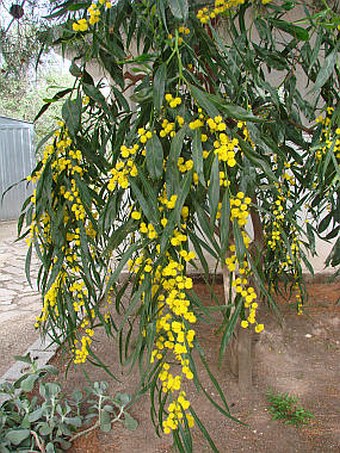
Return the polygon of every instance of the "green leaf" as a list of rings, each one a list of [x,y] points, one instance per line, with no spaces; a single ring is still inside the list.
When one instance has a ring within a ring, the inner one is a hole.
[[[33,389],[35,383],[39,378],[39,376],[37,375],[30,375],[22,381],[20,385],[21,389],[25,392],[31,392]]]
[[[17,355],[14,356],[15,360],[20,361],[27,364],[32,365],[33,361],[31,357],[29,351],[25,356],[21,356]]]
[[[235,119],[245,121],[250,121],[260,123],[258,122],[263,122],[264,120],[256,116],[251,112],[238,105],[229,103],[224,103],[222,99],[221,100],[217,99],[216,102],[212,96],[212,100],[217,103],[218,106],[219,104],[219,108],[227,117]]]
[[[199,129],[194,130],[194,134],[192,146],[192,156],[194,164],[194,168],[198,175],[199,179],[199,180],[205,187],[205,180],[203,170],[203,151],[201,137],[201,133]]]
[[[209,206],[210,220],[213,226],[215,221],[218,208],[218,204],[220,196],[220,188],[219,169],[219,165],[218,158],[219,157],[215,156],[212,166],[210,176],[210,181],[208,190]]]
[[[309,93],[317,91],[321,89],[326,83],[330,77],[334,69],[335,64],[338,56],[338,53],[339,43],[336,48],[333,49],[333,50],[325,59],[322,67],[321,67],[315,82],[315,84],[311,91]]]
[[[196,426],[199,428],[203,435],[205,439],[207,439],[208,442],[211,448],[214,453],[219,453],[219,451],[210,436],[205,426],[201,421],[192,407],[191,405],[189,409],[189,410],[195,421]]]
[[[83,73],[82,72],[79,66],[76,64],[74,60],[73,60],[70,66],[69,71],[72,76],[77,77],[77,78],[82,76]]]
[[[239,263],[243,262],[245,251],[246,253],[246,247],[245,249],[244,241],[241,230],[236,219],[233,222],[233,228],[235,243],[236,252],[237,258]]]
[[[154,224],[156,224],[158,220],[159,213],[157,209],[157,205],[152,205],[150,198],[146,198],[138,186],[135,180],[134,179],[136,178],[131,178],[130,183],[133,195],[140,206],[142,210],[144,215],[147,217],[148,221]]]
[[[55,453],[56,451],[54,444],[51,442],[49,442],[46,446],[46,450],[45,448],[46,453]]]
[[[37,421],[42,417],[43,411],[44,410],[43,407],[39,407],[39,408],[32,412],[28,415],[28,419],[30,423],[33,423]]]
[[[180,217],[181,211],[185,202],[191,187],[192,179],[192,171],[187,172],[181,182],[181,189],[178,196],[175,207],[168,219],[168,223],[164,229],[160,242],[161,250],[163,252],[167,246],[168,242],[173,234],[173,230],[176,224],[180,222]]]
[[[179,158],[181,154],[185,138],[187,131],[187,127],[182,127],[172,140],[166,168],[166,180],[167,196],[180,192],[179,187],[180,180],[180,176],[177,164]]]
[[[101,410],[99,420],[100,418],[100,427],[101,431],[105,432],[109,432],[110,431],[112,427],[111,420],[111,416],[107,411],[103,410]]]
[[[30,430],[28,429],[15,429],[7,431],[5,438],[12,444],[16,446],[19,446],[25,439],[29,438],[30,434]]]
[[[220,346],[219,355],[219,363],[221,363],[228,344],[231,337],[233,333],[241,311],[242,305],[241,301],[239,300],[235,300],[236,307],[230,319],[227,320],[227,324],[225,329],[224,330],[223,335]],[[239,299],[239,295],[238,298]]]
[[[129,413],[124,412],[124,417],[123,421],[124,425],[128,430],[133,431],[137,429],[138,425],[138,424],[137,420],[132,417]]]
[[[189,11],[189,7],[188,0],[168,0],[168,4],[171,11],[174,17],[179,20],[183,21],[183,22],[187,20]]]
[[[224,195],[222,202],[221,214],[220,223],[220,232],[221,254],[221,258],[223,261],[226,257],[226,254],[229,246],[230,238],[230,204],[229,191],[227,190]]]
[[[307,41],[309,38],[309,34],[308,30],[300,26],[295,25],[289,22],[284,21],[279,19],[270,19],[270,22],[276,27],[282,30],[296,38],[302,41]]]
[[[162,176],[163,172],[163,160],[164,156],[163,149],[162,145],[157,135],[155,134],[146,142],[146,163],[149,174],[152,180],[157,180]]]
[[[98,87],[88,84],[84,83],[82,84],[84,92],[84,93],[100,105],[100,107],[101,107],[105,108],[106,104],[106,101],[104,96],[101,92]]]
[[[154,105],[156,112],[160,112],[163,102],[165,90],[167,75],[167,67],[165,63],[161,64],[163,65],[160,65],[155,73],[153,87],[153,93]]]
[[[209,95],[203,91],[193,85],[189,85],[191,93],[196,100],[199,106],[208,113],[209,116],[213,118],[219,115],[220,111],[216,108],[215,104],[210,99]]]
[[[118,403],[119,405],[124,407],[128,404],[129,404],[131,400],[131,396],[129,394],[123,393],[118,392],[115,396],[114,399],[114,401]]]
[[[71,135],[74,137],[81,128],[81,117],[82,101],[79,95],[74,101],[70,99],[66,100],[62,108],[62,116]]]
[[[35,116],[34,121],[35,123],[45,111],[49,108],[51,104],[57,101],[66,95],[72,92],[73,90],[72,88],[68,88],[59,92],[55,95],[54,95],[52,99],[51,99],[45,104],[43,106],[39,111],[37,115]]]

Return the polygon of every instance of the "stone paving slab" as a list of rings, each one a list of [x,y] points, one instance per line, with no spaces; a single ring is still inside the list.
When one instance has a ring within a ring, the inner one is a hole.
[[[25,272],[25,263],[27,248],[25,241],[20,241],[16,242],[17,234],[16,222],[0,222],[0,376],[8,370],[15,362],[14,355],[24,355],[34,341],[39,338],[39,334],[34,328],[35,317],[40,314],[41,306],[41,302],[40,297],[37,291],[36,283],[31,287],[26,279]],[[32,283],[34,282],[34,278],[37,274],[37,262],[32,261]]]

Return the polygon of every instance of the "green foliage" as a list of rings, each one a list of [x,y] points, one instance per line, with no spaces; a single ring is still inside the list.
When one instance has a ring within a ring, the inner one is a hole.
[[[267,399],[270,404],[269,410],[274,420],[283,420],[286,424],[290,424],[298,427],[305,424],[308,424],[309,422],[314,416],[311,412],[305,409],[300,405],[297,397],[291,396],[287,393],[275,393],[271,391],[267,395]]]
[[[189,265],[204,269],[206,281],[209,277],[208,255],[230,275],[230,292],[222,302],[211,292],[221,317],[218,331],[221,336],[220,360],[237,324],[260,333],[265,326],[257,318],[258,301],[272,303],[282,280],[294,293],[299,314],[305,297],[301,264],[308,266],[307,252],[314,253],[315,237],[330,228],[334,237],[338,234],[339,150],[339,45],[337,25],[326,27],[325,22],[334,18],[328,9],[322,17],[306,6],[302,17],[294,23],[286,19],[286,13],[298,6],[298,2],[237,1],[200,10],[195,2],[165,0],[142,2],[122,0],[113,5],[101,2],[93,5],[58,2],[51,17],[60,21],[58,41],[65,52],[77,50],[70,70],[75,80],[71,89],[58,92],[52,99],[63,99],[62,119],[51,133],[41,161],[28,179],[35,184],[35,194],[24,206],[20,226],[30,245],[27,261],[27,271],[33,248],[42,262],[38,280],[44,306],[35,326],[62,332],[77,366],[89,359],[113,374],[91,348],[98,326],[117,339],[121,364],[139,367],[141,378],[139,393],[149,392],[152,419],[158,432],[171,433],[180,451],[189,451],[192,444],[190,428],[195,423],[213,448],[217,450],[204,425],[184,394],[194,384],[224,416],[231,417],[225,396],[209,368],[195,325],[198,321],[211,329],[211,308],[204,305],[193,287]],[[199,368],[205,368],[218,395],[213,399],[200,382]],[[94,80],[89,70],[94,62],[105,72],[108,82]],[[53,106],[51,100],[39,111],[44,114]],[[253,236],[245,227],[253,226]]]
[[[61,105],[57,98],[53,99],[55,94],[63,87],[68,87],[72,82],[72,77],[65,72],[62,76],[56,68],[55,63],[49,63],[43,65],[34,77],[34,80],[29,80],[25,77],[17,79],[11,76],[0,75],[0,88],[2,95],[0,101],[0,115],[2,115],[31,122],[34,122],[36,116],[39,109],[44,106],[48,99],[50,101],[51,107],[44,117],[39,119],[34,123],[36,145],[55,127],[56,118],[60,117],[61,113]],[[48,69],[47,66],[52,66],[52,70]]]
[[[92,386],[85,389],[85,393],[79,390],[74,391],[71,398],[66,398],[59,383],[46,381],[46,375],[52,373],[57,375],[57,370],[50,365],[39,369],[36,362],[28,356],[20,358],[30,365],[30,369],[12,384],[7,382],[1,385],[0,392],[3,401],[0,406],[0,452],[5,453],[15,451],[45,451],[50,453],[63,451],[69,449],[72,441],[98,427],[105,432],[110,431],[114,422],[120,421],[127,429],[132,430],[137,429],[138,423],[126,410],[131,403],[130,396],[126,394],[117,393],[114,398],[107,394],[108,385],[104,382],[95,382]],[[39,396],[32,396],[32,390],[39,384]]]

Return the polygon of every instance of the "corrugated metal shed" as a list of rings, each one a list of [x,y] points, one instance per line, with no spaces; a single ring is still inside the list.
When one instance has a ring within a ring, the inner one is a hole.
[[[33,128],[33,124],[23,121],[0,116],[0,220],[4,220],[17,219],[20,214],[21,207],[26,198],[31,194],[32,189],[24,182],[16,186],[6,193],[2,201],[1,200],[2,195],[8,187],[24,179],[33,170],[35,163],[33,140],[34,133]]]

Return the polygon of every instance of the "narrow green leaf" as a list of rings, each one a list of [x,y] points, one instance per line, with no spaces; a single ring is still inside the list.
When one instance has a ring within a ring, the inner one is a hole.
[[[210,181],[208,190],[209,206],[210,220],[212,225],[214,225],[216,217],[220,195],[220,188],[219,169],[219,165],[218,158],[219,157],[215,156],[211,169],[210,177]]]
[[[68,88],[59,92],[55,95],[54,95],[52,99],[50,99],[48,103],[44,104],[35,117],[33,121],[36,122],[50,106],[53,103],[57,101],[66,95],[72,92],[73,90],[72,88]]]
[[[230,244],[230,201],[229,192],[227,189],[222,200],[221,216],[220,221],[220,232],[221,254],[221,260],[225,260],[227,251]]]
[[[316,79],[314,86],[310,92],[315,92],[321,89],[326,83],[330,77],[334,69],[335,63],[337,62],[339,43],[336,48],[334,48],[332,52],[326,57]]]
[[[189,5],[188,0],[168,0],[168,5],[174,17],[179,20],[183,22],[187,20],[189,11]]]
[[[219,115],[220,111],[216,108],[215,104],[211,101],[209,96],[203,91],[193,85],[190,85],[190,90],[193,96],[196,100],[198,104],[209,116],[213,118]]]
[[[235,298],[235,304],[236,306],[234,311],[231,317],[228,321],[225,329],[223,333],[223,335],[220,346],[219,355],[219,363],[221,363],[230,339],[235,329],[236,324],[239,318],[242,306],[239,296],[238,295],[236,300]]]
[[[155,73],[153,87],[153,94],[154,104],[156,111],[156,112],[160,112],[163,102],[165,90],[167,75],[167,67],[165,63],[163,63],[163,64],[159,66]]]
[[[74,137],[81,128],[81,117],[82,101],[79,95],[74,101],[70,99],[66,100],[62,108],[62,116],[71,135]]]
[[[250,121],[259,123],[264,121],[263,119],[256,116],[251,112],[247,110],[242,107],[235,104],[227,103],[223,102],[223,99],[219,99],[215,94],[214,98],[211,94],[211,98],[219,107],[219,108],[227,117],[244,121]],[[216,102],[215,100],[216,97]]]
[[[163,160],[164,156],[163,149],[162,145],[157,135],[155,133],[148,141],[146,145],[146,163],[149,174],[152,180],[157,180],[162,176],[163,172]]]
[[[198,175],[199,179],[199,180],[204,187],[205,185],[205,180],[203,170],[203,151],[201,137],[201,133],[199,129],[195,129],[193,136],[192,149],[192,156],[194,164],[194,168]]]
[[[246,251],[245,244],[244,246],[244,241],[241,230],[236,219],[233,222],[233,231],[234,235],[236,252],[237,258],[239,263],[243,262]]]
[[[196,425],[200,430],[202,433],[204,437],[208,442],[211,448],[214,453],[220,453],[218,449],[213,441],[204,425],[199,418],[194,410],[192,406],[190,406],[189,410],[194,419]]]
[[[186,173],[186,174],[182,180],[181,187],[181,191],[180,191],[177,199],[176,204],[174,209],[169,217],[168,222],[162,234],[160,242],[161,247],[161,251],[165,250],[168,244],[168,242],[173,235],[173,231],[176,224],[180,223],[180,219],[181,211],[185,202],[187,197],[190,190],[192,179],[192,171]]]
[[[291,35],[301,41],[307,41],[309,38],[309,34],[308,30],[300,26],[294,25],[293,23],[278,19],[270,19],[270,21],[274,26]]]
[[[180,192],[180,188],[179,184],[180,180],[180,175],[177,164],[179,158],[181,154],[185,138],[187,131],[187,127],[180,128],[180,130],[172,140],[169,154],[167,162],[166,173],[166,178],[167,196],[171,196],[169,195]]]

